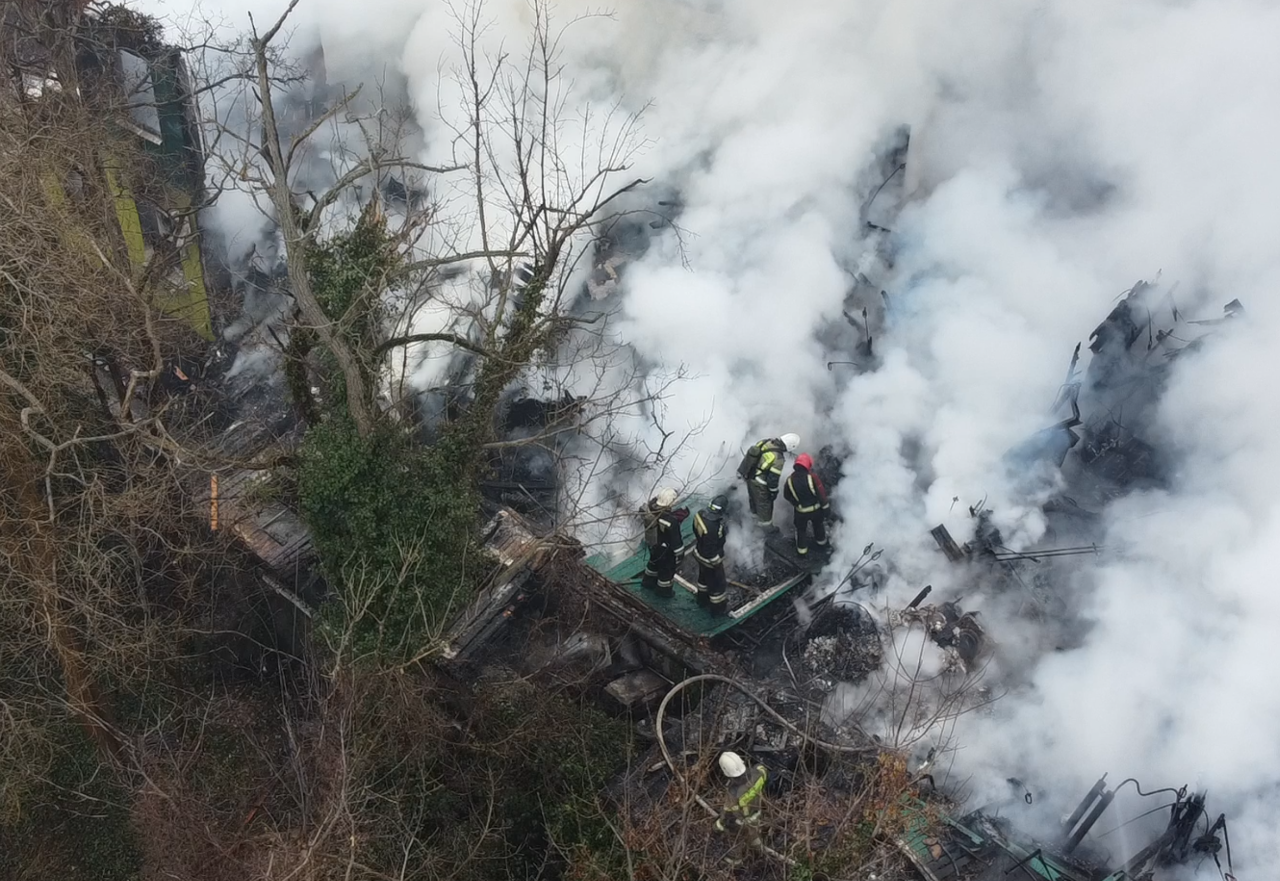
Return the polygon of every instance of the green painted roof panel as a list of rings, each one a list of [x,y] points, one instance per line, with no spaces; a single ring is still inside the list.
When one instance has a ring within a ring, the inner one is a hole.
[[[693,582],[678,575],[674,597],[662,598],[640,586],[649,553],[641,541],[632,555],[612,565],[604,555],[595,555],[586,559],[585,563],[610,581],[625,589],[643,603],[687,632],[704,637],[715,636],[736,626],[756,614],[809,577],[807,572],[793,567],[793,574],[744,603],[729,616],[714,617],[697,603]],[[682,524],[682,538],[687,548],[693,541],[693,519],[690,515]],[[694,510],[705,501],[696,497],[682,502]]]

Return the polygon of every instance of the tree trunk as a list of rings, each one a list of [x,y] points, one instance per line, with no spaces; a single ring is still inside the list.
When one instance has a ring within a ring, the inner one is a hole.
[[[354,352],[334,331],[333,323],[317,299],[311,286],[307,263],[307,245],[295,211],[289,181],[289,168],[285,165],[272,99],[265,39],[254,44],[258,73],[258,84],[263,115],[264,147],[272,171],[268,190],[285,245],[287,269],[291,290],[309,327],[315,331],[321,342],[333,355],[344,377],[348,410],[362,439],[370,435],[374,426],[374,415],[363,372]]]

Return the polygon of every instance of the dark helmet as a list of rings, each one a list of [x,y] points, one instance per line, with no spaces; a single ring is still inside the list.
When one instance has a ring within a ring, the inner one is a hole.
[[[709,504],[708,509],[713,513],[718,514],[723,513],[728,503],[728,497],[722,493],[713,498]]]

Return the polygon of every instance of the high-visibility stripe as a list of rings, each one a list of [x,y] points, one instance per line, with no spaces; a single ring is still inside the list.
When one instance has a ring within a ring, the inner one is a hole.
[[[761,771],[759,775],[750,788],[738,799],[738,808],[745,810],[750,803],[762,793],[766,780],[766,774]]]
[[[788,493],[798,513],[805,514],[815,513],[827,507],[818,493],[814,477],[811,472],[807,477],[810,494],[814,504],[802,505],[794,483],[794,474],[787,479],[787,487]]]
[[[757,466],[757,473],[763,473],[767,472],[781,475],[782,471],[782,461],[778,454],[769,450],[763,454]]]

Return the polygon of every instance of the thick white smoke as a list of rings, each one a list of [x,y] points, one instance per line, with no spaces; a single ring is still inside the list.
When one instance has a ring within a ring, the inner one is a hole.
[[[810,448],[841,441],[853,450],[839,494],[842,551],[833,572],[871,540],[885,547],[896,568],[889,599],[903,603],[926,581],[944,587],[951,577],[927,534],[940,521],[963,541],[969,505],[986,496],[1010,544],[1035,539],[1043,528],[1037,502],[1007,474],[1001,455],[1045,423],[1072,349],[1107,314],[1118,293],[1142,276],[1178,280],[1181,312],[1209,318],[1235,296],[1249,309],[1249,323],[1180,362],[1159,411],[1160,445],[1177,455],[1171,490],[1129,497],[1107,510],[1108,542],[1128,551],[1067,586],[1094,625],[1077,648],[1051,653],[1033,628],[993,606],[988,626],[1021,666],[1019,682],[992,714],[961,721],[959,764],[981,793],[1011,774],[1037,782],[1067,802],[1105,771],[1158,784],[1203,786],[1234,819],[1235,850],[1261,873],[1280,856],[1280,695],[1266,671],[1280,599],[1272,585],[1270,553],[1280,545],[1280,399],[1268,382],[1280,374],[1277,235],[1280,173],[1268,152],[1278,132],[1280,8],[1264,0],[976,2],[921,0],[779,4],[770,0],[619,0],[614,17],[575,24],[563,44],[579,107],[652,102],[644,132],[654,142],[637,171],[681,191],[683,249],[669,232],[628,272],[619,332],[649,362],[692,368],[667,412],[676,427],[706,423],[686,460],[700,468],[758,436],[797,430]],[[448,8],[432,0],[326,1],[299,10],[323,35],[331,80],[366,75],[374,58],[406,75],[433,158],[439,158],[441,71],[457,63]],[[817,334],[840,318],[851,267],[866,250],[858,209],[869,193],[863,172],[888,130],[911,124],[914,199],[895,223],[900,252],[885,285],[890,303],[873,373],[829,371]],[[522,44],[531,17],[521,0],[495,0],[486,45]],[[588,6],[566,0],[555,14],[564,23]],[[283,4],[246,1],[263,22]]]

